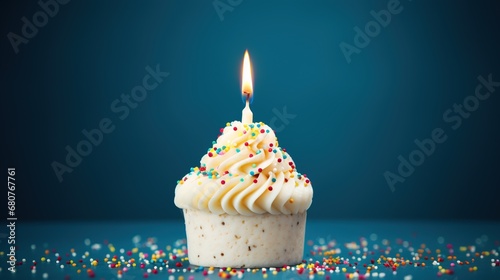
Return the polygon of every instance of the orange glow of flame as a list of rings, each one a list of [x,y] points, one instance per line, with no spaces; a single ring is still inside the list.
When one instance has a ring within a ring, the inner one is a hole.
[[[242,77],[242,99],[245,101],[250,101],[250,103],[253,99],[253,87],[252,76],[252,72],[248,50],[246,50],[244,56],[243,64]]]

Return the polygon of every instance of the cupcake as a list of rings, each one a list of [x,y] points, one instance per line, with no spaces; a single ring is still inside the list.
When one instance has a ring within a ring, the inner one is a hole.
[[[234,121],[221,130],[222,133],[201,159],[200,166],[192,168],[188,174],[178,181],[175,191],[175,205],[183,210],[185,222],[189,260],[191,264],[202,266],[245,268],[252,267],[274,267],[296,264],[302,262],[306,219],[306,212],[312,202],[313,192],[310,181],[305,175],[297,172],[296,165],[285,149],[280,148],[273,130],[263,123],[243,123]]]

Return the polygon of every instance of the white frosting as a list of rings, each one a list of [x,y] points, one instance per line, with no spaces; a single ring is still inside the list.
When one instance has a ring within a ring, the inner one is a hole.
[[[285,151],[278,147],[276,136],[270,127],[262,123],[245,124],[235,121],[227,125],[217,140],[202,158],[199,167],[192,168],[190,172],[178,182],[175,192],[175,205],[180,208],[187,209],[196,209],[217,214],[242,215],[248,216],[267,213],[274,214],[295,214],[305,212],[312,203],[313,191],[309,179],[297,172],[293,160]]]

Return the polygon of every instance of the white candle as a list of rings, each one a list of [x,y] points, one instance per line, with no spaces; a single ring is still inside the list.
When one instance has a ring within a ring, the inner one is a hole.
[[[245,103],[245,107],[242,111],[242,123],[248,124],[253,122],[253,114],[251,110],[249,105],[253,98],[253,89],[252,74],[249,55],[247,49],[244,55],[242,75],[242,96]]]
[[[252,123],[253,121],[253,114],[251,110],[250,111],[249,102],[247,99],[246,104],[245,108],[242,111],[242,123],[247,124]]]

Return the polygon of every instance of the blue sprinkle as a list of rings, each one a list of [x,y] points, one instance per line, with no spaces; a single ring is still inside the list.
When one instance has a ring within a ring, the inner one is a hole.
[[[272,182],[276,182],[276,178],[272,178]]]

